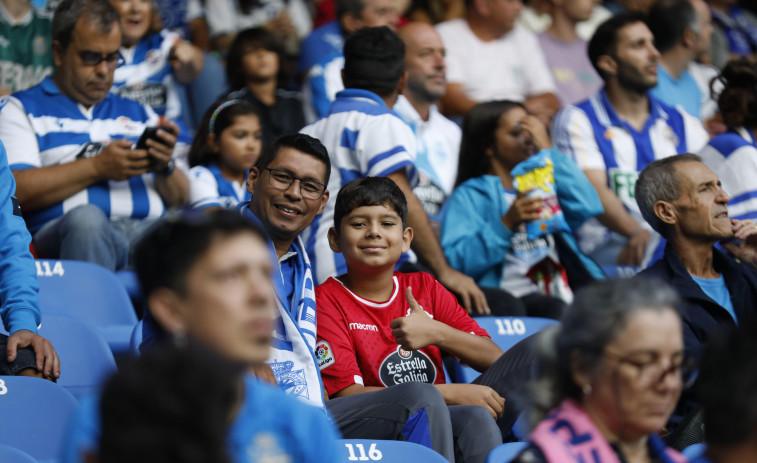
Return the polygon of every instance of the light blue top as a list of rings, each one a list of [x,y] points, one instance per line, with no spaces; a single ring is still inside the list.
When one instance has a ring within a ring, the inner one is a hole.
[[[678,79],[670,75],[662,66],[658,66],[658,85],[650,91],[655,98],[672,107],[680,106],[688,113],[698,118],[702,117],[700,103],[702,100],[702,93],[694,78],[686,69]]]
[[[693,280],[698,284],[705,294],[728,312],[738,325],[738,321],[731,299],[730,294],[725,282],[723,275],[721,274],[718,278],[710,279],[701,278],[691,275]]]

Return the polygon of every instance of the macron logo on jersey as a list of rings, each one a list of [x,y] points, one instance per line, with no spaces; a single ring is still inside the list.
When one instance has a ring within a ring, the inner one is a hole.
[[[354,330],[363,330],[377,332],[379,331],[376,325],[367,324],[359,323],[350,323],[349,325],[349,329]]]

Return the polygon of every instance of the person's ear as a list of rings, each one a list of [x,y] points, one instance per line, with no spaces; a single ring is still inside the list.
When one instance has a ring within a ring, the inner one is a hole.
[[[580,353],[576,350],[574,350],[569,357],[571,376],[575,384],[577,384],[580,389],[585,390],[591,387],[593,377],[580,360]]]
[[[254,166],[250,168],[246,183],[247,191],[250,193],[254,193],[254,183],[259,176],[260,171],[259,171],[258,167]]]
[[[409,251],[412,241],[414,234],[413,229],[410,227],[406,227],[403,233],[402,252],[405,253]]]
[[[597,60],[597,67],[602,70],[605,74],[613,76],[617,74],[617,61],[611,56],[606,54],[600,56]]]
[[[320,199],[321,203],[318,210],[316,214],[321,214],[325,208],[329,198],[329,192],[327,189],[323,194]]]
[[[654,204],[653,209],[656,216],[663,222],[669,225],[673,225],[677,223],[677,212],[675,207],[672,203],[665,201],[659,200]]]
[[[327,235],[328,239],[329,245],[332,251],[336,253],[341,253],[341,249],[339,245],[338,234],[335,227],[331,227],[328,231]]]
[[[687,48],[694,48],[696,44],[698,38],[698,34],[694,31],[692,29],[686,28],[681,36],[681,41],[683,45]]]
[[[401,77],[398,83],[397,89],[397,93],[398,95],[403,93],[403,92],[406,87],[408,77],[408,73],[406,70]]]
[[[219,153],[220,151],[219,145],[216,134],[208,134],[207,137],[207,142],[208,146],[213,153]]]
[[[65,49],[58,40],[53,40],[51,46],[53,54],[54,63],[56,68],[61,68],[63,61],[63,57],[65,54]]]
[[[158,288],[151,293],[147,299],[147,304],[151,313],[159,325],[172,334],[175,335],[185,334],[187,330],[186,322],[182,304],[178,295],[175,291],[167,288]]]
[[[350,36],[364,26],[363,21],[358,17],[353,14],[348,12],[344,14],[340,20],[341,25],[344,31],[346,36]]]

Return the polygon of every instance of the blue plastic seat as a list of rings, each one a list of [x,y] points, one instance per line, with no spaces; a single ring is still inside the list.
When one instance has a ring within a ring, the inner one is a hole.
[[[342,454],[344,457],[340,462],[371,461],[380,461],[383,463],[400,463],[411,462],[422,463],[446,463],[447,461],[442,455],[427,447],[414,443],[402,441],[377,440],[363,439],[343,439],[339,441],[342,446]]]
[[[522,451],[528,446],[528,442],[510,442],[508,443],[502,444],[494,448],[487,457],[486,463],[509,463]]]
[[[690,445],[683,449],[681,453],[689,460],[693,460],[703,455],[706,449],[706,443],[696,443]]]
[[[89,325],[75,318],[71,317],[50,315],[44,317],[39,333],[50,341],[55,348],[61,362],[61,376],[57,383],[78,398],[97,391],[103,380],[116,371],[117,367],[112,353],[109,347],[102,337]]]
[[[480,326],[488,332],[494,342],[504,351],[506,351],[522,340],[540,331],[546,327],[559,323],[557,320],[535,317],[502,317],[488,316],[486,317],[476,317],[475,320]],[[455,375],[457,383],[469,383],[481,374],[469,367],[460,364],[455,362]]]
[[[57,460],[68,422],[77,407],[77,402],[73,395],[58,384],[36,378],[12,376],[0,376],[0,415],[2,422],[0,426],[0,443],[14,447],[28,454],[39,462],[52,462]],[[0,461],[7,461],[0,456]]]
[[[131,332],[137,321],[137,317],[125,288],[114,274],[101,266],[86,262],[59,260],[36,260],[37,271],[40,288],[40,305],[44,318],[48,315],[63,315],[75,317],[94,326],[107,342],[114,353],[124,353],[128,351]]]
[[[5,463],[38,463],[36,459],[35,459],[27,453],[19,449],[12,447],[8,445],[0,444],[0,462]]]

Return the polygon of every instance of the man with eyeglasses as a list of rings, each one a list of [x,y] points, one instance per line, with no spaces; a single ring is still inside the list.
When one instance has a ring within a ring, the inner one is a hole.
[[[267,363],[271,368],[256,372],[260,376],[278,384],[286,393],[314,406],[326,407],[332,415],[345,438],[408,440],[430,446],[453,462],[454,455],[450,417],[441,394],[429,383],[409,383],[378,391],[328,401],[320,379],[320,366],[331,354],[321,346],[316,345],[316,328],[317,308],[310,262],[300,235],[323,210],[329,197],[327,186],[331,173],[331,164],[327,150],[318,139],[304,134],[291,134],[280,137],[260,158],[249,174],[247,188],[252,195],[252,200],[239,206],[240,212],[250,220],[261,225],[268,235],[278,266],[273,276],[280,316],[275,321],[271,353]],[[145,329],[149,330],[150,322],[145,322]]]
[[[115,70],[122,61],[119,51],[122,35],[119,14],[108,2],[96,0],[63,0],[56,9],[52,24],[53,52],[57,72],[36,86],[0,101],[0,137],[6,146],[10,165],[17,182],[17,195],[39,257],[84,260],[115,270],[127,266],[130,246],[150,222],[164,214],[167,207],[184,205],[188,196],[188,182],[182,171],[174,169],[173,151],[179,129],[174,122],[161,119],[148,107],[109,93]],[[161,126],[155,138],[147,140],[145,149],[132,149],[146,127]]]

